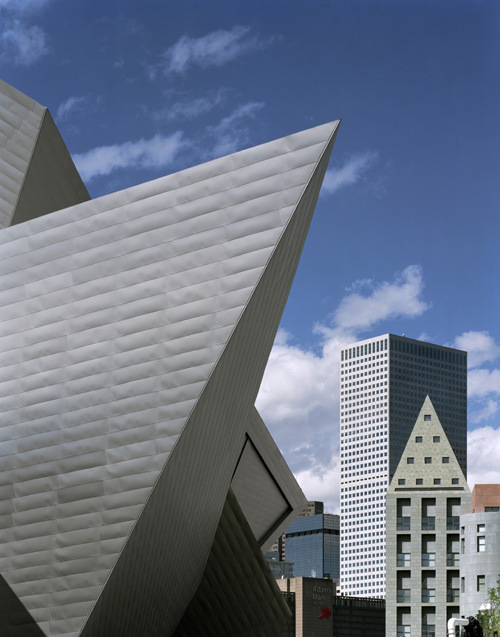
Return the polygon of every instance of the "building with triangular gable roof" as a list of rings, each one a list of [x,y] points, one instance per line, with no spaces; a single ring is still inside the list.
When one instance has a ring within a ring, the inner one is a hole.
[[[464,475],[428,395],[421,410],[388,490],[386,504],[386,536],[387,540],[386,561],[386,637],[420,636],[433,637],[437,634],[445,634],[447,619],[460,616],[459,566],[460,554],[460,515],[470,511],[471,494]]]

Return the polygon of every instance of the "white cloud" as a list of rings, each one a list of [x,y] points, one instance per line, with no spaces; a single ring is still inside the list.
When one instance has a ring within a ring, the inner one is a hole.
[[[468,482],[471,490],[475,484],[496,484],[500,483],[500,429],[496,429],[490,426],[478,428],[468,433]]]
[[[219,89],[199,98],[183,99],[178,100],[153,115],[154,119],[159,120],[165,120],[170,121],[180,119],[190,120],[210,111],[223,103],[226,98],[227,91],[223,89]]]
[[[222,132],[233,128],[234,123],[238,120],[248,117],[254,117],[257,112],[263,108],[265,104],[262,102],[249,102],[234,110],[230,115],[222,119],[220,123],[214,128],[215,131]]]
[[[482,409],[476,410],[472,407],[470,410],[470,421],[476,424],[483,421],[491,418],[498,412],[499,406],[498,402],[493,400],[489,399],[486,404]]]
[[[433,340],[430,335],[425,332],[423,332],[417,337],[417,341],[418,340],[431,343],[433,342]]]
[[[468,382],[467,387],[469,399],[468,403],[469,423],[476,424],[490,420],[498,413],[500,404],[500,369],[481,368],[480,366],[486,363],[490,363],[499,357],[500,349],[488,331],[467,331],[456,337],[452,346],[468,352]]]
[[[0,0],[0,8],[10,11],[17,14],[25,13],[33,10],[40,9],[45,5],[49,3],[52,0]]]
[[[180,149],[185,145],[180,131],[168,136],[156,135],[150,139],[143,139],[133,142],[126,142],[121,144],[97,147],[85,153],[79,154],[73,156],[75,164],[83,179],[89,181],[96,177],[110,174],[116,170],[133,166],[140,167],[164,167],[171,163]]]
[[[368,169],[378,160],[378,154],[374,152],[368,151],[366,152],[352,155],[341,168],[330,168],[325,175],[322,187],[322,192],[332,194],[343,187],[357,183]]]
[[[37,26],[33,26],[29,27],[18,20],[12,20],[3,30],[0,36],[0,46],[3,58],[11,61],[15,64],[21,66],[30,66],[48,52],[45,33]]]
[[[500,395],[500,369],[495,369],[491,370],[485,369],[474,369],[469,371],[468,376],[468,396],[474,398],[487,396],[489,394],[495,393]]]
[[[339,501],[340,483],[340,465],[338,455],[332,458],[330,466],[324,467],[313,466],[310,468],[296,473],[295,476],[307,499],[324,502],[325,508],[325,512],[332,513],[340,513]]]
[[[186,35],[183,36],[163,54],[163,73],[175,73],[180,74],[186,72],[191,66],[199,66],[203,68],[221,66],[250,51],[266,46],[273,40],[264,41],[256,36],[250,36],[250,27],[240,26],[235,26],[229,30],[218,30],[197,38],[192,38]]]
[[[283,341],[283,335],[274,344],[269,360],[265,377],[258,399],[258,408],[275,423],[287,422],[291,419],[304,422],[317,410],[333,408],[336,402],[336,393],[331,386],[332,373],[335,377],[336,361],[331,360],[325,353],[317,355]]]
[[[215,144],[210,153],[211,157],[218,157],[235,152],[242,149],[246,145],[250,143],[251,137],[251,133],[250,129],[245,122],[246,119],[255,117],[258,112],[266,105],[262,102],[249,102],[234,110],[231,114],[222,119],[218,125],[207,128],[207,135],[215,140]]]
[[[475,368],[486,362],[494,361],[500,354],[500,347],[496,344],[494,340],[487,331],[468,331],[456,337],[453,346],[468,352],[468,364],[469,368]]]
[[[355,292],[348,294],[341,302],[334,315],[334,320],[338,327],[346,329],[366,330],[370,328],[376,323],[382,320],[399,316],[410,318],[420,315],[431,306],[423,300],[422,295],[424,287],[422,272],[420,266],[412,265],[396,275],[394,282],[383,282],[376,285],[370,284],[372,291],[367,297]]]
[[[56,115],[56,119],[62,121],[67,118],[73,112],[81,108],[87,100],[87,97],[83,96],[72,96],[60,104],[57,110]]]

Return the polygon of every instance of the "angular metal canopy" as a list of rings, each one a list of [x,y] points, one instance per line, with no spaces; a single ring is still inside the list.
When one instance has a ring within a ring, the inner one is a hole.
[[[21,608],[14,614],[0,604],[0,627],[18,635],[150,637],[172,635],[201,584],[217,530],[227,538],[227,519],[246,519],[257,547],[277,536],[306,501],[253,406],[304,242],[338,126],[334,122],[131,188],[39,217],[35,203],[28,222],[0,230],[0,571],[4,583],[2,597],[19,600]],[[261,608],[254,608],[242,629],[229,625],[225,634],[277,634],[272,621],[266,630]],[[249,543],[245,554],[252,563],[254,551]],[[280,606],[279,591],[271,604]],[[244,593],[239,603],[249,605]]]

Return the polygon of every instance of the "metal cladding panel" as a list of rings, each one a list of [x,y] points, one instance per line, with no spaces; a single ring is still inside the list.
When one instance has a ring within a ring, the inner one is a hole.
[[[176,630],[173,637],[272,637],[278,635],[291,614],[251,530],[234,494],[229,490],[200,586]]]
[[[262,521],[261,533],[257,538],[263,551],[268,550],[277,537],[281,535],[307,503],[306,499],[296,480],[255,407],[250,412],[247,424],[247,435],[261,460],[262,466],[272,478],[284,499],[288,503],[287,509],[280,514],[276,508],[269,506],[264,516],[261,507],[252,510],[246,503],[247,499],[255,502],[260,492],[260,497],[267,498],[266,491],[259,492],[258,486],[247,480],[239,489],[234,483],[237,478],[238,468],[233,476],[232,487],[241,507],[244,511],[251,528],[254,528],[254,515]]]
[[[247,439],[235,473],[231,482],[231,486],[250,525],[251,530],[258,541],[267,536],[270,526],[291,512],[290,506],[276,481],[262,460],[251,440]]]
[[[265,551],[288,526],[297,514],[307,503],[306,499],[284,459],[257,411],[254,407],[250,412],[247,424],[247,440],[231,482],[231,487],[260,546]]]
[[[294,272],[328,158],[324,151],[337,124],[330,124],[4,230],[0,234],[1,251],[0,402],[0,487],[3,497],[0,519],[0,572],[46,635],[155,635],[174,628],[199,583],[244,437],[244,432]],[[177,582],[185,566],[186,554],[193,558],[183,582]],[[0,625],[9,626],[9,617],[1,616]]]
[[[177,625],[200,583],[227,493],[245,442],[247,427],[264,370],[299,258],[333,142],[331,138],[282,236],[230,338],[139,518],[81,635],[85,637],[116,635],[120,637],[170,635]]]
[[[0,229],[85,201],[90,198],[48,110],[27,96],[0,80]]]
[[[44,107],[4,82],[0,79],[0,228],[8,227],[12,221],[20,192],[23,184],[45,111]]]
[[[48,109],[46,108],[36,142],[18,199],[12,221],[12,225],[43,215],[89,200],[90,196],[77,170]]]

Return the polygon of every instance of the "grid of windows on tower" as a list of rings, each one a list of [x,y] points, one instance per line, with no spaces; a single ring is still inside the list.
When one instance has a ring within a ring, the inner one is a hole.
[[[341,352],[340,397],[341,529],[341,590],[346,594],[380,597],[385,596],[385,494],[426,396],[430,397],[464,472],[466,468],[466,355],[462,352],[387,334],[372,341],[354,344]]]
[[[387,338],[368,343],[355,348],[355,360],[341,362],[341,438],[341,560],[344,564],[342,571],[342,589],[346,594],[379,597],[383,597],[385,593],[385,498],[388,476],[388,355]]]

